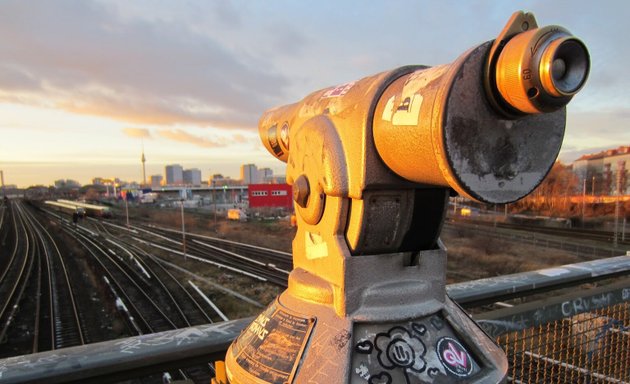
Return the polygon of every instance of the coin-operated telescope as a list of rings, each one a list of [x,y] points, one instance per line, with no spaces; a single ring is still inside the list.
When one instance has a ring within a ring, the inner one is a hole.
[[[558,155],[565,127],[565,106],[584,84],[589,71],[589,54],[584,44],[560,26],[537,27],[534,15],[517,11],[496,40],[472,48],[449,65],[404,67],[310,94],[300,102],[266,111],[258,124],[263,143],[272,155],[287,163],[287,182],[292,184],[298,227],[293,243],[294,268],[289,277],[288,288],[234,341],[225,358],[229,383],[393,383],[502,382],[508,365],[502,350],[445,294],[446,251],[438,238],[451,192],[488,203],[508,203],[524,197],[542,181]]]

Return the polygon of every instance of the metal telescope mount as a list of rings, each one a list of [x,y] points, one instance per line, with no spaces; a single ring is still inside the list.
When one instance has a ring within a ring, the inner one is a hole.
[[[360,383],[364,384],[476,382],[495,383],[505,381],[507,362],[503,351],[445,294],[446,250],[438,239],[450,196],[454,193],[486,203],[508,203],[528,195],[544,178],[558,155],[565,130],[566,105],[585,83],[590,65],[588,52],[584,44],[558,25],[539,28],[532,13],[516,12],[496,39],[468,50],[451,64],[432,67],[406,66],[310,94],[300,102],[266,111],[258,124],[262,141],[271,154],[287,163],[287,183],[292,184],[298,227],[293,243],[294,268],[289,277],[288,287],[240,336],[227,351],[226,368],[229,383]]]

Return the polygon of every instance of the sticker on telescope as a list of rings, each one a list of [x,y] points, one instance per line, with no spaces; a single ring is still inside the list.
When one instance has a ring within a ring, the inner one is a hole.
[[[292,383],[294,376],[315,322],[314,318],[306,317],[283,308],[276,301],[272,304],[262,313],[242,332],[233,345],[232,353],[237,364],[255,378],[262,380],[256,382],[285,383]]]
[[[354,81],[352,82],[346,83],[338,86],[325,92],[322,96],[321,98],[330,98],[343,96],[353,87],[356,82]]]
[[[280,140],[283,146],[287,149],[289,149],[289,127],[288,122],[285,122],[282,127],[280,131]]]
[[[274,124],[271,128],[268,129],[267,136],[268,141],[270,146],[274,153],[277,157],[281,157],[285,154],[284,153],[280,145],[279,139],[278,136],[278,130],[277,125]]]
[[[467,377],[472,375],[474,368],[473,359],[465,348],[456,340],[450,337],[442,337],[437,343],[436,347],[439,360],[449,373],[458,377]]]

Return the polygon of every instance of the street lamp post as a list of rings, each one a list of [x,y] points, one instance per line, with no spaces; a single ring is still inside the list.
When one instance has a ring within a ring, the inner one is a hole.
[[[586,188],[586,178],[584,178],[583,181],[582,201],[582,227],[584,227],[585,213],[585,206]]]
[[[212,193],[214,208],[214,221],[215,231],[217,230],[216,225],[217,227],[217,212],[216,193],[216,181],[214,180],[212,180]]]
[[[614,232],[614,245],[615,249],[618,246],[619,230],[620,201],[621,194],[622,170],[625,164],[622,160],[617,163],[617,171],[616,196],[615,209]]]
[[[125,193],[124,202],[125,200],[125,207],[126,221],[126,225],[129,230],[130,225],[129,220],[128,203],[128,193]]]
[[[186,260],[186,238],[185,227],[184,208],[184,200],[182,197],[181,202],[181,212],[182,232],[182,242],[183,248],[184,260]]]

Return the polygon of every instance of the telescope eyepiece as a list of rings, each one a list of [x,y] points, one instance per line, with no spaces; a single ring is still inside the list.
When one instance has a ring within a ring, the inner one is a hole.
[[[501,96],[506,103],[520,113],[529,114],[552,112],[565,106],[571,99],[584,85],[588,76],[590,68],[590,59],[588,51],[585,45],[566,30],[557,26],[550,26],[542,28],[536,28],[518,34],[511,38],[499,54],[495,70],[495,86]]]
[[[555,97],[572,96],[578,92],[585,83],[589,72],[589,57],[587,49],[582,42],[575,38],[562,38],[551,42],[543,54],[540,64],[541,82],[544,89],[551,95]]]

